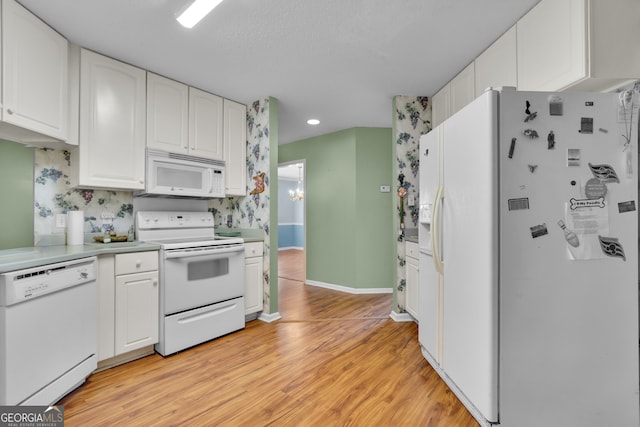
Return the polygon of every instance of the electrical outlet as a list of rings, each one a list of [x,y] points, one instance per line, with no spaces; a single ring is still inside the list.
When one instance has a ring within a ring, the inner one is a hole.
[[[56,214],[55,216],[56,228],[65,228],[66,226],[66,214]]]

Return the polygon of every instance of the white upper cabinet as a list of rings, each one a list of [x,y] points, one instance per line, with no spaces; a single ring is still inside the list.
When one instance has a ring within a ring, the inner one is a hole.
[[[586,0],[554,0],[541,2],[517,22],[518,77],[520,90],[534,90],[553,91],[561,89],[586,76],[587,72],[587,41],[586,37],[587,9]]]
[[[475,68],[474,63],[471,63],[456,76],[435,95],[432,98],[432,128],[437,126],[461,109],[475,98]]]
[[[479,56],[475,61],[475,93],[476,97],[483,93],[489,87],[497,88],[506,86],[517,87],[518,83],[517,76],[517,49],[516,26],[514,25]]]
[[[472,62],[455,77],[450,81],[451,110],[450,114],[453,115],[473,100],[475,99],[475,64]]]
[[[189,150],[189,93],[188,86],[182,83],[148,72],[147,77],[147,147],[172,152],[188,154]]]
[[[77,174],[72,175],[72,185],[84,187],[134,190],[144,188],[146,111],[146,71],[87,50],[82,49],[80,53],[80,96],[79,125],[79,149],[73,151],[74,159],[71,164],[77,169]],[[74,158],[77,153],[80,159]]]
[[[2,0],[2,99],[0,137],[20,142],[49,147],[48,142],[55,144],[67,140],[68,126],[68,67],[67,69],[68,44],[67,40],[13,0]]]
[[[556,91],[566,89],[590,91],[607,91],[640,77],[640,56],[637,45],[640,38],[640,2],[636,0],[543,0],[517,22],[518,88],[524,90]]]
[[[450,84],[447,84],[437,93],[432,97],[432,128],[434,128],[446,120],[450,115],[451,110],[450,89]]]
[[[247,161],[246,154],[247,109],[245,105],[230,100],[224,99],[224,143],[225,177],[226,181],[225,186],[225,195],[246,196],[247,191],[246,186],[247,175],[246,162]]]
[[[189,86],[189,144],[192,155],[200,156],[223,161],[223,98],[200,90]]]

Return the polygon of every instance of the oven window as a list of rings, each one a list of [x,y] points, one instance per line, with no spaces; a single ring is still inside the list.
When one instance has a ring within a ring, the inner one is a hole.
[[[224,259],[208,260],[193,262],[189,262],[188,267],[188,281],[195,281],[208,279],[226,275],[229,273],[229,258],[222,258]]]

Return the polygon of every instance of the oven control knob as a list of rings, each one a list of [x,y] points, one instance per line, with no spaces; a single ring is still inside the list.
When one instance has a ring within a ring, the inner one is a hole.
[[[157,223],[159,220],[159,218],[158,217],[154,217],[153,221]]]

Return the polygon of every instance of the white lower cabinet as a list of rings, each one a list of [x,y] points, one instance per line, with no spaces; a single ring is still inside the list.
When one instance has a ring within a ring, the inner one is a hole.
[[[406,260],[405,269],[405,309],[416,321],[419,317],[419,247],[417,243],[411,242],[405,242],[405,256]]]
[[[102,255],[98,259],[98,361],[103,361],[154,344],[158,342],[158,302],[159,296],[158,273],[158,251],[153,251]]]
[[[252,314],[263,310],[263,286],[262,282],[263,272],[263,242],[251,242],[245,244],[245,314]]]

